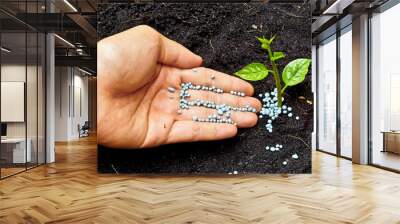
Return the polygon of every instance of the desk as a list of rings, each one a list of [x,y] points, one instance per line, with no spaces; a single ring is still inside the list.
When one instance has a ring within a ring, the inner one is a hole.
[[[381,152],[390,152],[398,154],[400,154],[400,131],[384,131],[380,133],[384,134],[383,135],[383,151]]]
[[[30,138],[27,138],[25,143],[25,138],[8,138],[4,139],[1,139],[2,151],[2,153],[7,151],[12,152],[12,161],[11,159],[11,155],[9,156],[10,158],[6,158],[6,161],[12,163],[20,163],[31,162],[31,148],[32,142]],[[25,152],[25,148],[26,142],[28,143]],[[14,147],[12,148],[9,147]],[[4,159],[3,155],[2,156]]]

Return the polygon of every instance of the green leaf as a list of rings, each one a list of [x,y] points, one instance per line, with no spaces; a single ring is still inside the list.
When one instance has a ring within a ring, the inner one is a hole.
[[[261,48],[264,49],[269,49],[270,45],[269,40],[264,37],[257,37],[257,38],[261,44]]]
[[[263,36],[264,37],[257,37],[257,38],[261,44],[261,48],[264,49],[268,49],[270,48],[270,44],[272,43],[275,38],[275,36],[274,36],[270,39],[268,39]]]
[[[285,54],[282,52],[273,52],[273,55],[272,60],[275,61],[285,57]]]
[[[259,41],[261,44],[269,44],[269,40],[267,39],[263,36],[264,37],[256,37]]]
[[[308,73],[308,69],[311,63],[311,59],[306,59],[300,58],[302,59],[297,59],[292,61],[288,64],[285,67],[282,74],[282,78],[284,83],[288,86],[293,86],[298,84],[304,81],[306,74]]]
[[[271,44],[275,38],[277,36],[274,35],[270,38],[269,43]]]
[[[235,73],[235,75],[236,75],[245,80],[252,81],[258,81],[264,79],[268,76],[269,72],[269,71],[264,64],[260,63],[252,63],[245,66],[245,67]]]

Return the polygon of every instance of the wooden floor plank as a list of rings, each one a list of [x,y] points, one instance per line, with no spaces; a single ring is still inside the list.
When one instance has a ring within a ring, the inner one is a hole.
[[[400,223],[400,175],[368,166],[355,165],[348,161],[318,152],[313,152],[313,174],[305,175],[268,175],[212,177],[161,177],[153,176],[98,174],[96,170],[96,137],[88,137],[75,142],[56,144],[56,163],[43,166],[0,181],[0,223]]]

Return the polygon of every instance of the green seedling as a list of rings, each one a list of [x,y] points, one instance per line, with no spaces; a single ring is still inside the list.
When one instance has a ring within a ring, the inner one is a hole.
[[[266,63],[271,66],[272,70],[268,69],[267,66],[262,63],[256,62],[247,65],[240,70],[234,74],[238,76],[243,79],[250,81],[257,81],[265,79],[271,72],[275,80],[275,84],[277,89],[278,95],[278,106],[281,107],[282,105],[282,96],[285,92],[286,88],[297,85],[303,82],[308,72],[311,61],[312,60],[303,58],[296,59],[287,64],[284,69],[281,76],[284,84],[285,84],[282,89],[282,85],[280,75],[276,62],[281,59],[285,58],[285,53],[278,51],[273,51],[271,48],[271,44],[275,38],[275,36],[271,37],[273,38],[267,39],[264,37],[256,37],[261,44],[261,48],[267,51],[268,57]]]

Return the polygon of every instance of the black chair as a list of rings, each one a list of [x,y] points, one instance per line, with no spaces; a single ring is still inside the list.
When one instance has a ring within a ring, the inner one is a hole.
[[[79,138],[84,137],[90,136],[89,135],[90,126],[89,121],[85,121],[85,122],[80,128],[80,125],[78,125],[79,134]]]

